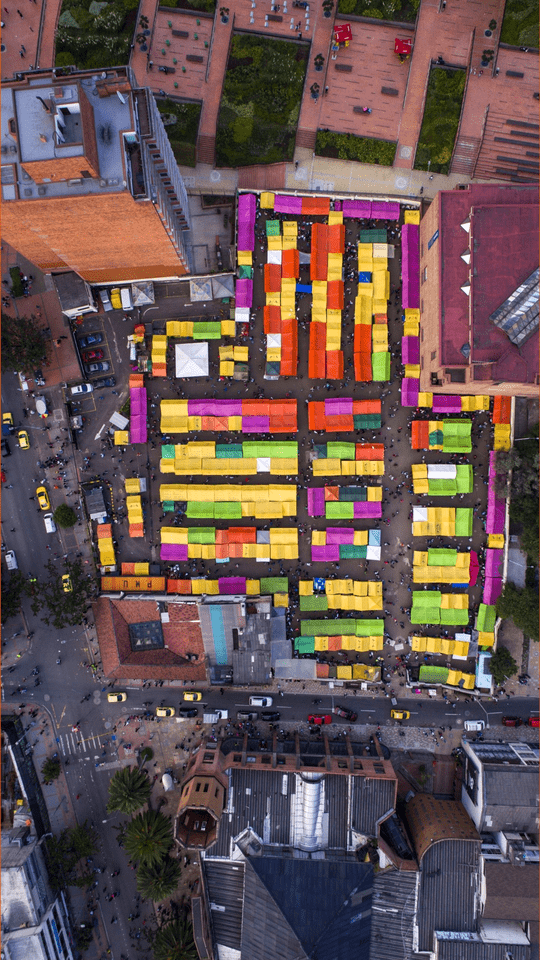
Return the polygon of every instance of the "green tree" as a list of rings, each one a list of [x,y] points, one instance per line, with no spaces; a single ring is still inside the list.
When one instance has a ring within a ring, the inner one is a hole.
[[[2,323],[1,336],[1,365],[2,371],[29,371],[41,366],[44,361],[48,359],[50,348],[50,342],[44,339],[43,330],[37,324],[36,317],[14,317],[2,312],[1,319]]]
[[[64,574],[69,577],[71,589],[66,591],[62,579],[62,571],[58,570],[53,561],[48,561],[46,568],[50,580],[33,584],[34,589],[32,595],[31,607],[34,615],[46,609],[48,613],[41,613],[41,618],[47,625],[53,625],[59,629],[67,625],[76,626],[81,624],[87,611],[89,601],[94,594],[95,586],[93,579],[87,576],[80,560],[72,561],[66,560],[64,564]]]
[[[537,641],[539,640],[539,599],[537,589],[533,586],[527,586],[522,590],[518,588],[511,582],[506,582],[503,591],[496,604],[497,616],[512,619],[516,626],[527,636]]]
[[[58,759],[48,758],[44,762],[41,770],[43,777],[44,784],[48,785],[59,777],[61,770],[60,762]]]
[[[26,590],[26,585],[24,577],[18,569],[10,573],[9,577],[1,580],[1,623],[4,624],[12,617],[18,614],[20,610],[22,597]]]
[[[155,960],[197,960],[198,956],[193,937],[192,927],[188,919],[184,917],[175,920],[159,929],[154,938],[152,945]]]
[[[137,888],[145,900],[161,901],[173,894],[181,878],[182,871],[179,861],[166,857],[161,863],[152,865],[141,864],[137,872]]]
[[[146,773],[134,767],[126,767],[116,772],[109,784],[109,799],[107,807],[108,812],[118,811],[125,814],[132,814],[148,802],[151,791],[151,783]]]
[[[78,519],[76,512],[67,504],[63,503],[57,507],[53,515],[56,525],[62,528],[71,528],[77,523]]]
[[[500,646],[490,659],[489,668],[494,681],[497,686],[501,686],[509,677],[517,674],[517,665],[507,648]]]
[[[56,891],[63,889],[68,885],[87,886],[93,881],[93,874],[83,873],[82,877],[76,870],[81,859],[91,856],[97,849],[97,836],[94,830],[85,821],[82,825],[64,830],[58,837],[53,837],[47,840],[45,848],[49,877],[52,888]]]
[[[150,810],[134,817],[130,823],[126,826],[124,836],[124,846],[130,858],[144,864],[159,864],[164,858],[173,843],[172,829],[169,821],[163,814]]]

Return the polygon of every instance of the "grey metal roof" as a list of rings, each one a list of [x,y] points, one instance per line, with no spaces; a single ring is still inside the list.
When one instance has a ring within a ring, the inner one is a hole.
[[[534,766],[497,764],[484,766],[484,823],[490,830],[507,829],[528,832],[536,832],[538,825],[538,768]]]
[[[307,956],[299,940],[285,920],[282,913],[270,892],[252,868],[248,861],[246,865],[244,900],[244,921],[242,935],[241,956],[247,960],[274,960],[307,960]]]
[[[371,919],[371,899],[373,872],[371,865],[352,861],[303,860],[274,857],[251,858],[246,865],[246,897],[242,943],[242,955],[254,960],[258,957],[274,958],[306,956],[315,960],[368,960]],[[277,937],[285,940],[286,952],[273,951],[269,938],[274,930],[281,927]],[[263,927],[260,902],[268,904],[268,929]],[[268,893],[279,909],[271,908],[263,891]],[[250,888],[258,893],[258,897],[247,897]],[[252,881],[252,871],[260,882]],[[303,952],[299,953],[297,944],[301,945]]]
[[[328,827],[328,844],[330,848],[347,849],[347,836],[350,819],[348,807],[348,778],[340,776],[327,776],[326,781],[326,795],[330,812]]]
[[[407,872],[393,869],[375,875],[373,883],[371,940],[369,960],[409,960],[412,956],[413,928],[416,900],[416,892],[419,875],[416,871]]]
[[[471,931],[475,929],[477,900],[479,889],[479,863],[481,844],[479,840],[460,840],[450,839],[437,842],[428,848],[423,857],[421,870],[419,902],[417,918],[419,937],[418,950],[427,951],[432,949],[434,930],[459,931]]]
[[[512,343],[519,347],[539,328],[539,269],[537,268],[489,317],[494,324],[506,333]]]
[[[251,769],[231,768],[229,772],[229,784],[227,792],[227,806],[221,817],[217,841],[212,850],[212,856],[229,856],[231,840],[249,825],[265,843],[288,845],[289,841],[291,800],[295,791],[295,776],[291,773]]]
[[[470,935],[475,939],[459,939],[455,938],[445,939],[451,935],[442,932],[437,941],[438,949],[437,960],[531,960],[531,946],[522,944],[500,943],[484,942],[475,934]]]
[[[241,945],[242,917],[244,886],[244,863],[240,861],[227,861],[203,860],[209,907],[215,942],[220,945],[239,950]]]
[[[377,836],[377,824],[380,819],[394,811],[395,795],[395,781],[353,777],[351,787],[352,793],[351,826],[355,831],[370,836]]]

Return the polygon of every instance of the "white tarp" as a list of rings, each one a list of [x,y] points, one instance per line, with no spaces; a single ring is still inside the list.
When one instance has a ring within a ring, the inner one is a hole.
[[[190,301],[193,302],[210,301],[213,299],[212,292],[211,278],[199,278],[197,279],[190,280]]]
[[[257,473],[265,473],[270,472],[270,458],[256,458],[257,466]]]
[[[208,376],[209,370],[208,347],[208,342],[202,341],[203,342],[175,344],[175,363],[176,365],[175,374],[177,378],[187,378],[204,377]]]
[[[366,551],[366,560],[376,560],[380,561],[381,557],[381,546],[367,546]]]
[[[417,506],[413,506],[413,522],[427,522],[428,518],[428,508]]]
[[[281,265],[282,261],[282,250],[268,250],[267,255],[267,262],[270,264],[277,264]]]
[[[269,333],[267,336],[267,348],[281,348],[281,334],[273,334]]]
[[[457,469],[455,464],[428,464],[428,478],[433,480],[438,479],[455,479],[457,474]]]
[[[236,322],[249,323],[250,319],[250,307],[236,307],[235,309],[234,318]]]

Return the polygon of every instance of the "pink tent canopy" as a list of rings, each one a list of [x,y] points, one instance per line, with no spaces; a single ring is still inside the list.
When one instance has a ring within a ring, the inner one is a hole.
[[[281,195],[276,195],[274,201],[274,211],[277,213],[285,213],[295,215],[300,215],[302,211],[302,198],[293,196]]]
[[[325,514],[325,497],[324,488],[308,488],[307,492],[308,498],[308,515],[314,517],[323,517]]]
[[[216,416],[220,417],[241,416],[242,412],[242,400],[224,399],[222,400],[188,400],[188,416]]]
[[[246,577],[232,577],[228,578],[218,578],[219,589],[219,593],[223,595],[242,594],[246,593]]]
[[[353,402],[352,398],[336,398],[332,399],[327,399],[324,401],[325,407],[325,416],[334,415],[343,415],[352,414],[353,410]]]
[[[147,390],[143,387],[130,388],[130,443],[147,443]]]
[[[419,224],[405,224],[402,229],[402,304],[404,308],[418,309],[420,304],[419,289]]]
[[[372,202],[368,200],[343,200],[343,211],[344,217],[359,218],[371,218]]]
[[[175,561],[187,561],[188,557],[188,545],[165,543],[161,544],[160,556],[162,560]]]
[[[374,502],[368,501],[362,502],[354,502],[354,519],[377,519],[382,517],[382,506],[381,502],[375,501]]]
[[[239,224],[238,229],[237,246],[239,251],[253,251],[255,248],[255,236],[254,229],[252,226],[244,224]]]
[[[480,567],[477,553],[471,550],[470,555],[469,580],[469,584],[472,586],[476,585]]]
[[[253,281],[250,279],[238,279],[236,285],[236,306],[243,307],[251,307],[253,300]]]
[[[499,577],[502,573],[502,567],[504,556],[504,551],[501,549],[493,549],[489,548],[486,550],[485,573],[486,577]]]
[[[502,579],[498,576],[493,578],[486,578],[483,595],[483,603],[491,605],[496,603],[502,592],[503,586]]]
[[[461,395],[445,395],[433,394],[433,413],[440,413],[457,414],[461,412]]]
[[[339,528],[329,527],[326,531],[326,537],[327,545],[342,544],[354,544],[354,530],[345,528]]]
[[[245,222],[254,225],[256,216],[256,198],[254,194],[240,194],[238,200],[238,222]]]
[[[400,214],[400,204],[396,202],[376,200],[372,201],[371,214],[371,219],[376,219],[399,220]]]
[[[339,562],[339,544],[327,546],[312,546],[311,554],[313,562]]]
[[[402,406],[409,406],[414,407],[418,405],[419,385],[419,379],[415,378],[403,378],[401,385],[401,402]]]
[[[269,432],[269,416],[242,416],[242,432],[249,433],[265,433]]]
[[[402,339],[402,364],[418,364],[420,361],[420,341],[418,336],[404,336]]]

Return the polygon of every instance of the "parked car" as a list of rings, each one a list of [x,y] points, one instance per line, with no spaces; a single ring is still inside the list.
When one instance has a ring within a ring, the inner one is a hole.
[[[249,696],[249,706],[267,707],[271,707],[273,704],[273,700],[271,697],[267,697],[261,695]]]
[[[203,696],[201,692],[193,690],[191,691],[184,691],[184,701],[201,701]]]
[[[127,701],[127,693],[119,691],[115,691],[107,694],[107,699],[109,703],[122,702]]]
[[[116,384],[116,378],[113,376],[109,377],[96,379],[93,385],[93,389],[101,389],[107,387],[114,387]]]
[[[10,412],[6,412],[2,414],[2,435],[7,436],[11,435],[15,432],[14,427],[14,423],[13,416]]]
[[[125,287],[120,290],[121,301],[122,307],[124,311],[133,311],[133,304],[130,289],[127,287]]]
[[[484,730],[485,726],[485,720],[465,720],[464,723],[464,730],[467,732],[475,732],[480,733]]]
[[[43,486],[41,486],[36,489],[36,497],[37,495],[39,505],[42,510],[50,510],[50,500],[46,488]]]
[[[93,392],[94,388],[92,384],[87,383],[84,383],[71,387],[71,394],[75,396],[76,395],[82,395]]]
[[[392,719],[399,720],[406,720],[410,718],[410,712],[406,710],[396,709],[392,709],[390,714]]]
[[[279,721],[280,717],[280,713],[277,711],[263,711],[260,716],[262,721],[267,722],[275,722]]]
[[[2,438],[1,443],[1,453],[3,457],[6,457],[11,455],[11,453],[9,445],[6,439]]]
[[[540,716],[538,715],[534,715],[530,717],[529,717],[527,721],[527,725],[533,727],[539,727],[540,725]]]
[[[110,367],[109,362],[103,361],[101,362],[92,363],[86,366],[86,370],[87,374],[90,374],[100,372],[104,372],[109,371]]]
[[[120,288],[113,288],[110,292],[110,296],[111,302],[113,309],[122,309],[122,304],[120,292]]]
[[[333,713],[338,716],[351,722],[356,722],[358,715],[357,713],[342,706],[336,705],[333,709]]]
[[[198,716],[198,707],[187,707],[183,706],[179,708],[179,716],[185,718],[193,718]]]
[[[237,719],[241,721],[253,721],[258,719],[258,713],[254,711],[239,710],[237,713]]]
[[[106,311],[112,311],[112,306],[109,295],[108,290],[104,289],[100,289],[98,292],[104,309]]]
[[[43,516],[46,532],[49,533],[55,533],[57,528],[53,518],[53,513],[48,513]]]
[[[156,717],[174,717],[176,712],[174,707],[168,706],[161,707],[156,707]]]
[[[67,573],[62,576],[62,585],[63,591],[67,593],[72,592],[73,588],[71,578]]]
[[[95,332],[79,339],[78,343],[81,350],[83,350],[89,347],[103,342],[103,334],[99,332]]]
[[[29,435],[26,430],[20,430],[18,433],[18,444],[21,449],[30,449]]]
[[[15,552],[12,550],[5,552],[5,558],[8,571],[14,571],[18,570],[18,565]]]
[[[328,714],[323,715],[308,715],[308,723],[316,725],[324,725],[332,723],[332,716]]]
[[[96,360],[100,360],[104,358],[104,353],[102,349],[93,349],[83,353],[82,358],[85,363],[90,362]]]
[[[502,716],[502,725],[510,727],[517,727],[522,726],[523,722],[521,718],[513,716]]]

